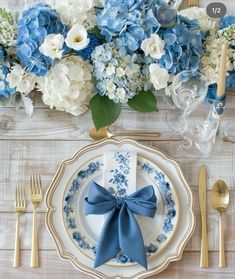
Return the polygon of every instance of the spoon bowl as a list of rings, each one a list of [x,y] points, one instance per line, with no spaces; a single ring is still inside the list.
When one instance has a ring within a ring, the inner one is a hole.
[[[100,140],[106,138],[111,138],[112,136],[112,135],[108,130],[107,128],[102,128],[97,130],[96,128],[92,128],[91,130],[90,128],[89,135],[90,137],[95,140]]]
[[[211,204],[213,208],[217,210],[220,214],[220,240],[219,259],[219,265],[220,267],[224,267],[226,266],[225,259],[224,240],[223,216],[222,216],[229,204],[229,190],[226,184],[223,180],[217,180],[213,186],[211,193]]]
[[[226,184],[223,180],[217,180],[212,189],[211,196],[211,203],[212,207],[222,213],[226,210],[229,204],[229,192],[228,188]]]

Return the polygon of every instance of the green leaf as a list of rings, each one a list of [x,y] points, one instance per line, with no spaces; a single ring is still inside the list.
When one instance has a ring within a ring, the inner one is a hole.
[[[95,36],[96,34],[96,37],[100,38],[98,39],[103,39],[104,38],[101,33],[100,28],[99,30],[98,26],[95,26],[91,31],[90,29],[90,33],[94,34]]]
[[[101,96],[97,93],[90,101],[90,106],[92,114],[92,118],[96,129],[99,129],[107,126],[111,124],[116,121],[119,116],[121,112],[121,104],[117,104],[115,103],[106,96]]]
[[[158,111],[157,104],[157,100],[155,95],[150,91],[141,91],[141,92],[128,101],[128,105],[133,109],[139,112],[153,112]]]

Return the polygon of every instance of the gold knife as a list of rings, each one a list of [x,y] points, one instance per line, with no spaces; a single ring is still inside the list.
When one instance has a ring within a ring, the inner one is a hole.
[[[201,225],[202,229],[201,242],[201,252],[200,263],[200,267],[208,267],[208,250],[207,231],[206,212],[206,203],[207,205],[206,198],[207,185],[206,180],[206,168],[204,165],[200,167],[199,178],[199,199],[201,214]]]

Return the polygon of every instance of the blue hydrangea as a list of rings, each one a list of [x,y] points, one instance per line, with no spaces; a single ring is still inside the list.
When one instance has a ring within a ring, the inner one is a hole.
[[[152,61],[152,59],[141,54],[124,54],[118,44],[116,40],[112,41],[114,42],[104,44],[97,47],[92,54],[93,70],[93,75],[96,80],[95,87],[96,91],[102,96],[106,95],[107,96],[116,103],[126,103],[130,99],[143,90],[147,91],[153,89],[152,85],[150,81],[149,70],[149,66]]]
[[[151,0],[152,1],[140,0],[104,0],[104,8],[97,12],[97,25],[100,29],[102,34],[109,43],[115,38],[121,38],[121,44],[126,47],[128,51],[135,52],[140,46],[142,41],[153,33],[157,32],[162,24],[170,24],[175,18],[176,13],[174,9],[169,9],[167,4],[163,1]]]
[[[91,56],[92,52],[96,49],[95,48],[101,44],[101,39],[100,39],[95,35],[91,33],[89,33],[88,36],[89,40],[90,38],[90,42],[89,44],[86,48],[82,50],[77,52],[78,55],[82,57],[86,60],[92,61],[91,60]]]
[[[0,62],[2,62],[4,60],[5,56],[4,48],[0,45]]]
[[[196,21],[187,19],[187,18],[181,16],[177,16],[177,21],[175,25],[171,27],[165,28],[160,28],[158,34],[164,39],[165,43],[165,53],[162,57],[159,62],[161,66],[167,69],[169,73],[176,74],[184,70],[190,70],[195,73],[199,68],[200,64],[200,58],[204,52],[203,43],[204,35],[201,31]]]
[[[9,72],[9,68],[4,65],[0,64],[0,100],[6,99],[10,97],[10,95],[14,94],[16,91],[16,89],[15,88],[11,88],[10,89],[9,84],[6,79],[7,75],[10,71]]]
[[[42,54],[39,50],[40,45],[42,44],[46,36],[53,33],[58,34],[66,35],[67,31],[67,27],[61,23],[59,14],[48,5],[42,3],[38,3],[27,10],[23,12],[21,20],[19,21],[18,30],[18,37],[16,43],[16,54],[20,61],[21,65],[27,68],[28,72],[33,73],[39,76],[43,76],[47,73],[48,69],[52,64],[52,59]]]
[[[220,28],[223,29],[229,27],[231,25],[235,24],[235,16],[229,15],[222,17],[220,21]]]

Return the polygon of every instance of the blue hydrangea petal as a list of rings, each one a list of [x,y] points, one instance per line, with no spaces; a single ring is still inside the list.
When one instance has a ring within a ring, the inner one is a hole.
[[[2,62],[4,60],[5,56],[5,52],[3,46],[0,45],[0,62]]]
[[[11,88],[10,89],[9,84],[6,79],[7,75],[10,71],[8,67],[2,64],[0,64],[0,100],[2,100],[6,99],[10,97],[10,95],[14,94],[16,92],[16,88]]]
[[[90,42],[89,44],[86,48],[82,50],[77,52],[78,55],[82,57],[86,60],[87,60],[91,61],[92,57],[92,53],[95,49],[97,46],[101,45],[101,40],[95,35],[91,33],[89,33],[88,36],[89,40],[90,38]]]
[[[26,67],[27,71],[31,73],[34,73],[39,76],[43,76],[47,73],[49,66],[51,66],[53,62],[50,58],[44,55],[38,50],[40,46],[43,42],[46,36],[53,33],[57,34],[59,33],[65,36],[67,32],[68,27],[63,24],[60,19],[59,14],[48,5],[43,3],[38,3],[24,11],[18,25],[18,37],[16,41],[16,53],[19,60],[22,66]]]
[[[166,45],[172,45],[176,42],[177,38],[175,34],[173,33],[168,33],[164,34],[163,38],[165,42]]]
[[[229,27],[231,25],[235,24],[235,16],[231,15],[229,15],[222,17],[220,20],[220,25],[221,29]]]

